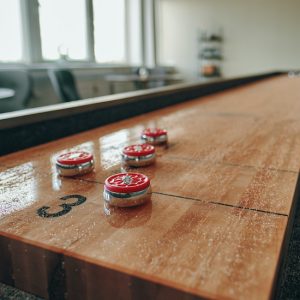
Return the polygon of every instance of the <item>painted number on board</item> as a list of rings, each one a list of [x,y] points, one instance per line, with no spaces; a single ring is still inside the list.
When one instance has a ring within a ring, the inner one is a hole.
[[[86,201],[86,197],[79,195],[69,195],[58,198],[63,201],[70,199],[76,199],[76,201],[69,203],[64,203],[58,206],[62,208],[56,212],[52,213],[50,213],[47,211],[51,208],[47,206],[44,206],[40,208],[37,210],[37,214],[41,217],[46,218],[50,218],[59,217],[64,215],[70,212],[74,206],[76,206],[80,205]]]

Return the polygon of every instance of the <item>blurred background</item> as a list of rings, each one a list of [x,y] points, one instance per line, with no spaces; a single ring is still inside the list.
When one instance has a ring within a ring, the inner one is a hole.
[[[300,1],[296,0],[162,0],[0,0],[0,112],[7,112],[118,93],[157,87],[189,81],[205,81],[271,71],[280,71],[295,70],[300,67],[300,45],[299,20]]]

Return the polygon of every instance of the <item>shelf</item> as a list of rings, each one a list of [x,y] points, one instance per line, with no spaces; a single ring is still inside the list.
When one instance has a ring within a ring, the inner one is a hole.
[[[221,71],[221,63],[223,59],[222,50],[222,46],[223,38],[221,34],[205,30],[199,33],[198,46],[199,73],[199,76],[207,78],[213,78],[220,77],[222,72]]]

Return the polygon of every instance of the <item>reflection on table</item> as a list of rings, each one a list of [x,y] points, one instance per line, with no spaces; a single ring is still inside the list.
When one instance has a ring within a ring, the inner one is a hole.
[[[170,75],[162,74],[149,75],[145,76],[141,76],[133,74],[114,74],[110,75],[106,75],[105,78],[106,81],[109,82],[110,93],[113,94],[115,93],[115,83],[119,83],[132,82],[134,85],[136,89],[145,89],[149,88],[151,83],[161,83],[161,86],[166,85],[173,83],[181,82],[183,80],[181,75],[175,74]]]

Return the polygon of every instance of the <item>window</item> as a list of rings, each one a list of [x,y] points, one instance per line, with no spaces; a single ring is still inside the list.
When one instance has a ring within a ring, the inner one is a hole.
[[[154,25],[150,18],[154,18],[153,10],[154,0],[0,0],[0,62],[14,62],[37,63],[57,60],[80,61],[118,64],[123,63],[134,65],[151,64],[152,62],[148,56],[155,56],[154,48],[155,44],[151,42],[154,38]]]
[[[22,45],[21,17],[20,0],[9,0],[11,1],[4,0],[0,0],[0,39],[1,43],[0,50],[0,61],[6,61],[4,62],[15,61],[21,61],[23,56]]]
[[[86,13],[85,0],[39,0],[40,9],[39,7],[40,28],[42,48],[42,55],[45,60],[53,60],[63,58],[77,60],[82,60],[87,59],[87,26]]]
[[[125,10],[125,0],[93,0],[94,22],[94,34],[95,46],[94,48],[96,61],[101,62],[126,62],[126,50],[125,37],[126,33]]]

